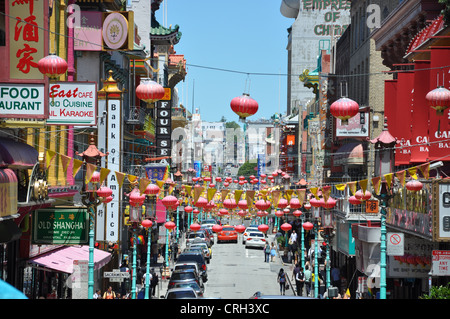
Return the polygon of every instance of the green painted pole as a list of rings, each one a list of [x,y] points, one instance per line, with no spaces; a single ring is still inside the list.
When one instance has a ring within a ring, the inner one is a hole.
[[[301,227],[301,267],[304,268],[305,266],[305,251],[304,234],[304,229],[305,228]],[[303,216],[301,220],[301,221],[303,225]]]
[[[381,207],[381,227],[380,232],[381,230],[380,256],[380,299],[386,299],[386,212],[385,207]]]
[[[137,253],[136,246],[137,240],[135,230],[133,230],[133,248],[132,267],[132,284],[131,291],[132,299],[136,299],[136,261]]]
[[[145,292],[145,299],[149,299],[150,281],[150,263],[151,243],[151,227],[150,227],[146,230],[148,230],[147,250],[147,258],[146,273]]]
[[[88,299],[93,299],[94,291],[94,221],[95,211],[92,206],[90,207],[89,208],[89,220],[90,224],[89,237],[89,250],[88,271]]]
[[[314,247],[315,251],[314,258],[314,273],[315,277],[314,284],[314,294],[315,298],[318,298],[319,294],[319,285],[320,285],[319,281],[318,262],[318,224],[316,220],[314,225],[315,233],[315,240]]]

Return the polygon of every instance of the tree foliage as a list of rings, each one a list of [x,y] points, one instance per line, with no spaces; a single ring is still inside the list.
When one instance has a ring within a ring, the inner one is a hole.
[[[421,296],[420,299],[450,299],[450,284],[449,282],[446,286],[432,287],[431,290],[430,294],[424,295]]]
[[[238,172],[238,176],[244,176],[248,178],[249,176],[257,174],[255,168],[257,167],[257,163],[252,163],[246,162],[239,168]]]

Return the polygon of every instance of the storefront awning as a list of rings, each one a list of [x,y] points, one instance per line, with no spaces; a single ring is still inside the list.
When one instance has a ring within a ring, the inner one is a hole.
[[[17,142],[11,139],[3,138],[0,137],[0,167],[16,167],[33,168],[38,161],[38,151],[30,145],[23,143]]]
[[[30,263],[34,263],[53,270],[70,274],[74,273],[73,272],[73,264],[74,260],[89,260],[89,246],[66,246],[61,248],[44,254],[33,258],[29,260]],[[111,258],[111,254],[107,252],[94,248],[94,269],[100,269],[109,262]]]
[[[364,165],[364,151],[362,143],[350,143],[344,145],[337,150],[334,156],[334,165]]]

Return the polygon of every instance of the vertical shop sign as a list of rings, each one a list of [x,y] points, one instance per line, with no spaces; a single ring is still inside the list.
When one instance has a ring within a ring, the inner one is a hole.
[[[167,101],[161,100],[156,103],[156,111],[157,115],[156,122],[156,132],[157,152],[157,156],[171,156],[171,105],[171,101]]]

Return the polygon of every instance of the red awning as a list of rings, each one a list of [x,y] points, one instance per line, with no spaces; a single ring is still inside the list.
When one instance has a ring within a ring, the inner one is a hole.
[[[32,168],[38,161],[38,151],[30,145],[23,143],[17,142],[11,139],[4,138],[0,138],[0,167],[15,167]]]
[[[406,54],[408,54],[412,52],[417,48],[424,43],[438,32],[443,29],[444,25],[443,15],[441,15],[435,19],[432,23],[418,33],[413,39],[410,43],[410,44],[406,52]]]
[[[34,263],[59,272],[64,272],[69,274],[73,274],[73,264],[74,260],[89,260],[89,246],[66,246],[59,249],[51,251],[42,255],[33,258],[28,261]],[[111,258],[111,254],[107,252],[94,248],[94,269],[99,269],[104,266],[109,262]]]

